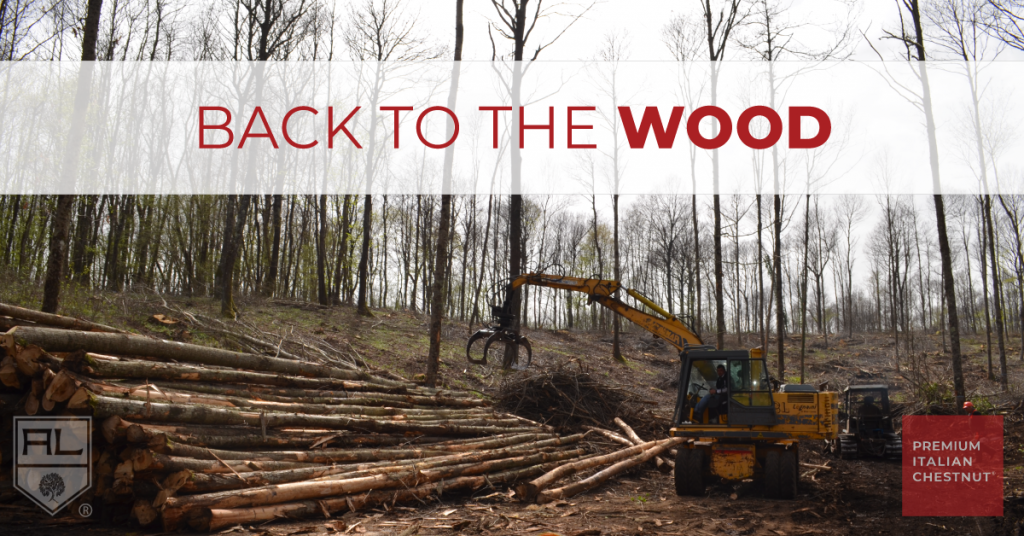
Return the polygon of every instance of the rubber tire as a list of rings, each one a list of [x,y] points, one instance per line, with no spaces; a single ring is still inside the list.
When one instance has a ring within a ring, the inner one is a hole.
[[[789,450],[784,452],[780,453],[779,468],[779,498],[786,500],[791,500],[795,498],[797,493],[797,485],[799,476],[798,469],[798,457],[795,451]]]
[[[685,481],[686,479],[685,471],[689,463],[691,449],[683,447],[679,447],[677,451],[674,470],[674,477],[675,487],[677,495],[682,496],[687,495],[688,488]]]
[[[678,449],[675,463],[674,480],[677,494],[681,496],[692,495],[703,495],[705,488],[703,471],[704,467],[704,452],[700,449],[691,449],[683,447]]]
[[[780,496],[780,486],[781,482],[780,473],[780,452],[772,450],[766,453],[764,464],[764,493],[766,498],[771,499],[778,499]]]

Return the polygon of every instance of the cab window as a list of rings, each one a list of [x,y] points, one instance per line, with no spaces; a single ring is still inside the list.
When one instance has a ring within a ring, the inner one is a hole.
[[[719,365],[725,366],[727,362],[723,359],[718,360],[696,360],[691,362],[691,368],[689,376],[689,384],[687,387],[687,394],[690,396],[703,397],[709,393],[709,389],[714,387],[716,383],[718,375],[716,370]]]
[[[757,359],[745,359],[741,360],[731,360],[729,364],[729,375],[731,399],[736,402],[745,406],[771,406],[772,402],[766,367],[763,360]]]

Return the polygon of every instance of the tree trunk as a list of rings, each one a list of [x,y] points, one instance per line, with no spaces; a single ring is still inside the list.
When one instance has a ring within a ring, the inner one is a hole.
[[[454,158],[454,143],[445,148],[442,183],[441,205],[435,254],[434,273],[431,291],[431,299],[429,337],[429,346],[425,386],[434,387],[437,383],[440,360],[442,322],[444,314],[442,301],[444,290],[450,275],[447,270],[447,255],[452,216],[452,197],[450,193]],[[456,109],[463,42],[463,0],[456,0],[456,17],[455,26],[456,36],[454,57],[447,106],[450,111]],[[454,124],[449,118],[446,139],[451,139],[454,135]]]
[[[993,305],[996,327],[997,342],[999,351],[999,360],[1001,368],[1000,377],[1000,385],[1005,392],[1008,388],[1008,374],[1006,366],[1006,356],[1001,288],[1001,282],[998,271],[998,264],[995,252],[995,238],[991,207],[991,196],[985,195],[984,210],[985,225],[988,235],[988,251],[992,271]]]
[[[983,287],[983,300],[985,319],[985,326],[986,342],[985,346],[987,355],[987,377],[990,381],[995,379],[992,361],[992,337],[991,320],[987,271],[988,242],[987,219],[982,217],[982,228],[979,234],[979,240],[981,245],[980,252],[981,271]],[[984,199],[982,196],[979,200],[980,209],[984,212]]]
[[[93,67],[96,60],[95,50],[102,7],[102,0],[88,0],[82,44],[82,66],[79,72],[73,112],[72,125],[64,152],[61,169],[62,187],[69,192],[73,192],[84,131],[82,127],[87,112],[90,96]],[[55,313],[59,310],[61,287],[63,283],[73,206],[76,199],[72,194],[59,195],[51,231],[43,292],[42,312]]]
[[[280,250],[282,215],[282,208],[283,196],[279,194],[275,194],[272,200],[271,217],[272,239],[271,249],[267,276],[264,281],[263,294],[267,297],[271,297],[275,294],[278,275],[278,269],[280,262]]]
[[[360,258],[358,266],[358,286],[357,309],[358,314],[365,316],[373,316],[367,303],[368,295],[368,267],[370,243],[370,234],[372,222],[372,195],[365,195],[364,200],[362,228],[362,237],[360,253]]]
[[[809,220],[810,214],[809,210],[810,194],[806,195],[804,228],[803,239],[803,256],[801,272],[800,291],[800,307],[801,315],[800,319],[801,333],[800,368],[800,384],[804,383],[805,371],[806,340],[807,336],[806,324],[807,316],[808,259],[809,239]],[[779,381],[785,381],[784,377]]]
[[[234,274],[242,246],[245,224],[248,217],[248,211],[253,195],[241,195],[239,200],[238,207],[230,233],[230,239],[225,238],[225,256],[222,262],[223,271],[222,275],[221,304],[221,315],[227,318],[236,318],[238,312],[234,302],[234,289],[235,285]],[[248,166],[253,174],[255,173],[255,163],[250,159]]]

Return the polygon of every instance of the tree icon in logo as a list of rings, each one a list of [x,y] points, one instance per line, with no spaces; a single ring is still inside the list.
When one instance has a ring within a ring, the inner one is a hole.
[[[48,473],[42,477],[39,486],[39,491],[44,497],[48,497],[51,501],[56,501],[56,498],[64,493],[65,489],[65,484],[63,478],[56,473]]]

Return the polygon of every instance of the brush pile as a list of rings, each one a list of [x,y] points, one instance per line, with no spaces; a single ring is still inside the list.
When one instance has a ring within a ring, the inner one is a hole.
[[[580,471],[616,463],[581,486],[574,484],[558,491],[558,497],[571,496],[663,452],[678,440],[654,441],[600,456],[583,445],[586,434],[559,435],[549,426],[491,408],[487,402],[464,392],[429,389],[355,368],[221,349],[124,333],[110,327],[0,304],[0,323],[9,330],[1,334],[0,399],[2,460],[10,468],[12,415],[90,415],[94,421],[92,489],[75,502],[89,502],[106,521],[121,522],[130,517],[143,526],[159,523],[166,532],[185,528],[206,531],[282,518],[320,517],[375,506],[422,500],[446,492],[475,490],[542,478],[531,490],[529,500],[544,500],[540,493],[551,483]],[[608,392],[576,391],[573,396],[609,403]],[[613,418],[617,406],[601,406],[602,416]]]
[[[654,415],[649,408],[652,403],[632,392],[604,383],[586,370],[572,370],[568,367],[562,367],[552,370],[532,371],[527,373],[508,377],[501,386],[498,405],[503,410],[553,426],[558,430],[578,431],[588,426],[612,426],[616,417],[635,423],[637,429],[650,435],[663,435],[668,423]]]

